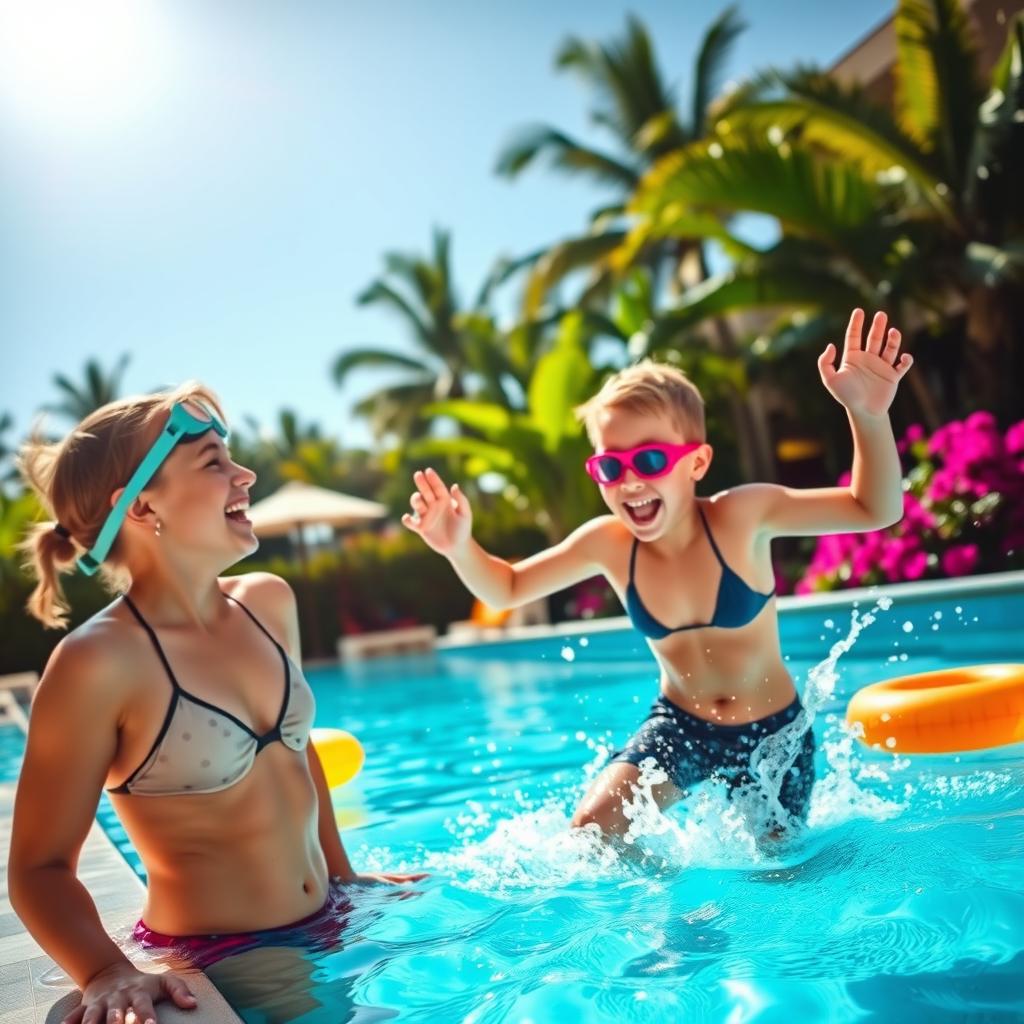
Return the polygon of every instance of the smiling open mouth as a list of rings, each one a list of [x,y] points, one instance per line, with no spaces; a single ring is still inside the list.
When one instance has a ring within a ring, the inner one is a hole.
[[[252,525],[246,514],[249,507],[248,501],[245,502],[237,502],[228,506],[225,512],[225,516],[232,521],[238,523]]]
[[[644,525],[653,521],[662,505],[661,499],[649,498],[634,502],[624,502],[624,506],[631,519],[639,525]]]

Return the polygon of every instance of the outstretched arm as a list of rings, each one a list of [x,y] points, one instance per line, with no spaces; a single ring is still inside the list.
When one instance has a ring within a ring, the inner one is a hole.
[[[471,537],[472,515],[469,501],[456,483],[449,489],[433,468],[413,474],[417,490],[410,499],[414,514],[402,516],[402,524],[423,538],[428,545],[448,559],[464,584],[476,597],[497,610],[519,606],[582,581],[604,571],[603,542],[607,543],[608,527],[615,517],[600,517],[586,523],[559,544],[514,564],[489,554]]]
[[[894,524],[902,517],[901,467],[888,412],[899,383],[914,362],[910,354],[900,354],[900,331],[887,327],[886,313],[877,312],[862,345],[864,312],[857,308],[850,317],[840,366],[835,368],[836,346],[830,342],[817,362],[824,385],[847,411],[852,433],[854,453],[849,487],[794,489],[772,485],[753,485],[740,489],[756,509],[760,527],[770,535],[805,535],[874,530]]]

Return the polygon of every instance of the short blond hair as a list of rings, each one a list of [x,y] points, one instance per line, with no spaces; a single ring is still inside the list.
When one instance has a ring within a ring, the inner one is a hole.
[[[93,545],[111,509],[110,496],[126,483],[162,430],[175,403],[200,400],[225,419],[215,392],[193,380],[176,388],[152,394],[115,400],[91,413],[61,441],[48,442],[37,433],[22,446],[17,458],[18,469],[51,520],[33,524],[20,545],[27,567],[38,582],[27,603],[29,613],[49,628],[65,628],[69,609],[59,579],[61,573],[74,570],[77,556]],[[101,569],[101,578],[111,590],[123,587],[126,581],[118,537]],[[66,533],[55,530],[58,522]]]
[[[670,419],[687,441],[705,441],[706,435],[704,402],[699,390],[683,371],[671,365],[656,362],[649,358],[614,373],[603,385],[596,395],[575,409],[576,418],[583,423],[589,437],[593,438],[598,416],[606,409],[618,408],[643,414],[660,414]]]

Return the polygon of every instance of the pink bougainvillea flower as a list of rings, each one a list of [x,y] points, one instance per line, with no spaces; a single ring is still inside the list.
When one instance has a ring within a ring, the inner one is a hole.
[[[903,580],[911,581],[921,579],[926,573],[928,566],[928,561],[927,554],[923,551],[915,551],[902,561],[900,568],[901,575]]]
[[[908,478],[904,481],[903,518],[887,530],[820,538],[804,577],[794,588],[798,594],[869,582],[911,580],[940,573],[951,577],[1019,565],[1024,557],[1024,419],[1000,433],[995,416],[983,410],[939,427],[930,437],[918,423],[908,427],[898,446]],[[991,564],[976,540],[981,532],[993,538],[999,552]],[[976,501],[993,497],[999,501],[986,502],[981,516],[972,507]],[[850,486],[849,471],[838,480],[839,486]]]
[[[1006,431],[1004,442],[1006,451],[1015,455],[1024,454],[1024,420],[1013,425]]]
[[[943,573],[947,576],[954,577],[966,575],[972,572],[977,564],[979,556],[979,547],[974,544],[961,544],[949,548],[941,555],[941,562]]]
[[[904,508],[904,525],[908,530],[915,531],[930,529],[936,525],[935,517],[929,508],[925,507],[915,495],[908,491],[903,494]]]
[[[936,471],[930,481],[926,492],[929,499],[934,502],[946,502],[956,493],[956,476],[951,470],[943,468]]]

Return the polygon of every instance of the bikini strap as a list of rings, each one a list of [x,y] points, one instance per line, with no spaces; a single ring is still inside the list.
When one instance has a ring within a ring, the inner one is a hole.
[[[715,555],[722,566],[728,568],[726,563],[716,543],[702,507],[698,502],[697,507],[707,537]]]
[[[629,572],[629,582],[633,584],[635,577],[635,565],[639,541],[635,536],[632,545]]]
[[[225,593],[224,596],[238,605],[267,637],[278,651],[283,665],[285,684],[284,695],[275,726],[269,732],[258,738],[257,753],[270,742],[280,738],[282,725],[289,707],[291,691],[291,664],[285,648],[278,642],[246,605],[232,595]]]
[[[162,663],[176,693],[182,690],[177,680],[155,632],[143,616],[128,594],[124,593],[122,597],[124,602],[147,633]]]
[[[279,650],[283,650],[280,644],[251,611],[246,605],[232,595],[225,593],[224,596],[239,606],[257,626]]]

